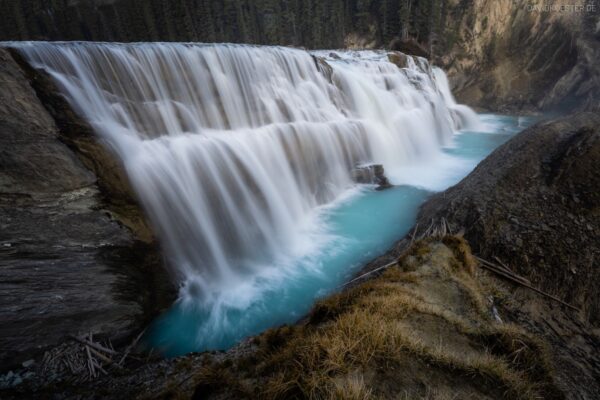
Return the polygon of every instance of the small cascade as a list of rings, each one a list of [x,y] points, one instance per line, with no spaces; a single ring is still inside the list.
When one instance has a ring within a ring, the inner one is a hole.
[[[465,129],[474,130],[476,131],[484,128],[477,115],[472,109],[465,105],[457,104],[451,92],[446,74],[439,68],[433,68],[432,70],[440,92],[448,109],[452,114],[453,120]]]

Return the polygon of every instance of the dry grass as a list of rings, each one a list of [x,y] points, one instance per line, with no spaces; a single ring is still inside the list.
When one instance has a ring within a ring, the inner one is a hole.
[[[504,397],[513,399],[560,398],[552,384],[550,363],[543,344],[516,326],[492,323],[484,299],[483,290],[474,277],[476,264],[464,239],[454,236],[418,241],[400,258],[398,266],[390,268],[378,277],[318,302],[304,325],[282,327],[266,331],[255,340],[259,351],[250,359],[238,359],[230,368],[216,365],[201,371],[196,378],[198,383],[197,398],[219,391],[224,398],[296,399],[355,399],[402,398],[404,392],[408,398],[449,399],[460,392],[461,398]],[[428,289],[432,287],[438,288],[434,297]],[[435,332],[443,332],[442,338]]]

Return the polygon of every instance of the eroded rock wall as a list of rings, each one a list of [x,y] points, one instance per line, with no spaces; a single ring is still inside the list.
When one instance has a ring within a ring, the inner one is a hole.
[[[161,260],[155,244],[139,236],[116,219],[107,198],[112,193],[105,188],[112,185],[106,178],[101,185],[96,173],[81,161],[96,160],[99,164],[110,158],[90,136],[82,136],[79,140],[83,154],[78,150],[76,137],[68,141],[30,84],[27,76],[6,49],[0,49],[0,318],[0,364],[4,369],[36,356],[42,350],[63,340],[68,336],[90,332],[117,340],[125,338],[139,330],[164,299],[160,299],[165,279],[161,277]]]
[[[600,4],[594,1],[578,0],[537,0],[525,1],[503,0],[454,0],[448,2],[446,23],[437,54],[437,61],[447,69],[457,97],[461,102],[486,109],[508,111],[524,109],[535,110],[549,110],[563,113],[573,110],[597,110],[600,105],[600,51],[599,30]]]

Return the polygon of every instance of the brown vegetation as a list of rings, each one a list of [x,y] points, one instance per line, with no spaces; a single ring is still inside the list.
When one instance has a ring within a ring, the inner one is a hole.
[[[320,301],[314,307],[305,324],[272,329],[253,339],[258,349],[247,356],[204,366],[194,376],[196,387],[194,398],[255,398],[278,399],[301,398],[330,399],[413,398],[443,399],[448,398],[562,398],[562,394],[553,384],[551,366],[544,344],[515,325],[495,323],[487,306],[484,290],[476,279],[476,263],[466,242],[458,236],[446,236],[439,239],[431,238],[419,240],[400,258],[398,264],[389,268],[376,278]]]

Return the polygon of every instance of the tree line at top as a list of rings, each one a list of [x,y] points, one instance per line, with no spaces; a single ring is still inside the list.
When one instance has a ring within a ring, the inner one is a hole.
[[[0,40],[84,40],[129,42],[134,41],[178,41],[250,43],[301,46],[309,48],[339,48],[345,46],[345,39],[350,33],[369,36],[378,44],[384,46],[396,37],[414,38],[423,44],[429,45],[441,28],[445,17],[447,0],[18,0],[0,0],[0,12],[4,16],[0,29]]]

